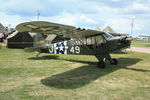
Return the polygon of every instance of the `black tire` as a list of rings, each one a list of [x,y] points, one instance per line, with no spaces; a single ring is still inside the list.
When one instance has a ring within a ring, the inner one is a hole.
[[[117,59],[114,58],[110,60],[110,63],[113,65],[117,65],[118,63]]]
[[[105,68],[106,66],[105,62],[103,61],[101,61],[97,63],[97,67],[100,68]]]

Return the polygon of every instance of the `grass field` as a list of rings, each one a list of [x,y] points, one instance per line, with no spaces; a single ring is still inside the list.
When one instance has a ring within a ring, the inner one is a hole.
[[[59,55],[45,54],[41,54],[39,58],[35,57],[36,53],[26,53],[22,50],[10,49],[2,48],[0,51],[0,100],[150,100],[150,55],[148,54],[139,53],[131,52],[127,52],[127,54],[113,54],[112,56],[117,58],[119,62],[118,66],[111,65],[107,62],[107,68],[103,69],[98,69],[96,66],[97,59],[93,56],[88,56],[66,55]]]
[[[146,42],[141,40],[133,40],[132,42],[132,46],[137,47],[143,47],[150,48],[150,42]]]

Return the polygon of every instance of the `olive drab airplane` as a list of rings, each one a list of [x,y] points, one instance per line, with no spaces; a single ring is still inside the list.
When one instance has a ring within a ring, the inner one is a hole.
[[[113,58],[111,58],[110,53],[113,53],[114,51],[124,49],[130,47],[131,41],[132,39],[129,37],[114,37],[108,33],[107,32],[99,31],[88,29],[84,29],[78,28],[71,26],[53,23],[49,22],[41,21],[35,21],[31,22],[28,22],[22,23],[16,26],[16,29],[20,32],[34,32],[38,34],[34,37],[34,45],[33,47],[25,48],[25,51],[31,52],[33,51],[37,51],[40,53],[46,53],[63,54],[67,54],[86,55],[94,55],[98,60],[99,61],[97,65],[99,68],[103,68],[106,66],[105,61],[109,61],[112,65],[117,65],[118,63],[117,59]],[[53,42],[45,38],[51,38],[52,33],[53,34],[61,38]]]

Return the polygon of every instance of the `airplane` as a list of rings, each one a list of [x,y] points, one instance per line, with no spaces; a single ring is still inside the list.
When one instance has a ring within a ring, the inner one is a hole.
[[[144,40],[146,42],[150,42],[150,36],[140,35],[138,36],[142,39],[140,40]]]
[[[113,65],[117,65],[118,63],[117,59],[111,57],[110,54],[118,50],[129,48],[131,43],[132,38],[130,37],[114,37],[108,33],[103,31],[98,31],[90,29],[81,28],[77,28],[73,26],[65,25],[54,23],[43,21],[33,21],[29,22],[25,22],[20,24],[16,26],[16,29],[20,32],[34,32],[38,34],[34,37],[34,43],[33,47],[25,48],[25,51],[30,52],[36,51],[40,53],[47,53],[62,54],[66,54],[85,55],[94,55],[98,60],[97,67],[100,68],[104,68],[106,67],[106,63],[104,62],[108,61]],[[59,38],[54,41],[53,40],[55,39],[49,39],[52,41],[47,40],[47,38],[51,38],[51,35],[55,35],[59,37]]]

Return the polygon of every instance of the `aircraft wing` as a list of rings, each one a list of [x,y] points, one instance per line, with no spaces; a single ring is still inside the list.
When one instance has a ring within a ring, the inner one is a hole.
[[[16,29],[20,32],[32,32],[39,33],[50,34],[54,34],[59,35],[64,37],[73,38],[77,38],[88,37],[94,35],[100,34],[104,33],[102,31],[98,31],[94,30],[86,29],[77,28],[73,26],[58,24],[49,22],[41,21],[31,21],[33,22],[28,22],[22,23],[16,26]]]
[[[141,37],[143,37],[150,38],[150,36],[138,35]]]

